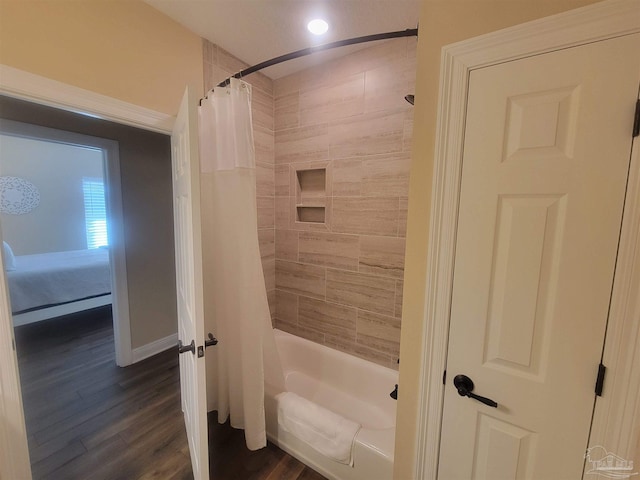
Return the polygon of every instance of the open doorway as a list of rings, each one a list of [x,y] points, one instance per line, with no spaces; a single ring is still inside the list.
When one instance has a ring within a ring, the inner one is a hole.
[[[160,468],[166,462],[181,462],[181,448],[186,444],[181,417],[175,352],[170,349],[176,344],[175,282],[169,137],[85,115],[0,96],[0,128],[19,122],[31,129],[29,134],[11,132],[14,136],[31,137],[41,127],[50,133],[62,130],[75,136],[72,140],[56,138],[56,142],[96,149],[106,156],[107,169],[103,173],[106,210],[114,190],[113,178],[121,184],[122,220],[109,223],[109,252],[121,246],[125,282],[116,282],[116,293],[124,285],[128,301],[129,326],[122,332],[129,335],[128,345],[129,357],[120,368],[116,365],[111,310],[107,307],[74,313],[57,319],[28,324],[29,336],[16,333],[15,340],[31,467],[34,478],[112,478],[116,470],[134,479],[149,469]],[[111,158],[119,159],[119,172],[111,170]],[[86,236],[86,222],[83,218],[80,233]],[[82,207],[84,194],[75,199]],[[7,327],[12,323],[10,318],[2,321]]]
[[[0,126],[0,224],[2,228],[6,275],[8,281],[14,327],[55,319],[64,315],[112,305],[116,360],[117,365],[126,365],[131,350],[124,242],[122,235],[122,204],[120,192],[118,146],[115,141],[18,122],[3,120]]]

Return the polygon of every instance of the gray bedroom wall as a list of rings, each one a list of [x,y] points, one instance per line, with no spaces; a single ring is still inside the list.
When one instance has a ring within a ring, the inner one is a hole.
[[[27,213],[18,214],[0,213],[4,240],[9,243],[15,255],[22,255],[87,249],[83,187],[83,178],[103,178],[102,152],[98,150],[13,136],[0,135],[0,175],[16,177],[29,181],[38,190],[40,198],[39,205]]]
[[[137,348],[177,332],[171,171],[170,140],[168,136],[89,117],[0,96],[0,117],[6,119],[115,140],[119,142],[120,161],[127,271],[130,307],[132,348]]]

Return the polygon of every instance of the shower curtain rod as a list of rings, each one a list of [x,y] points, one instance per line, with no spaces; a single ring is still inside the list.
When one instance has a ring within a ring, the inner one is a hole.
[[[339,47],[380,40],[404,37],[418,36],[418,28],[370,35],[343,40],[306,48],[287,54],[276,57],[247,68],[235,74],[221,82],[216,86],[223,87],[229,85],[231,78],[242,78],[245,76],[271,66],[314,53]]]

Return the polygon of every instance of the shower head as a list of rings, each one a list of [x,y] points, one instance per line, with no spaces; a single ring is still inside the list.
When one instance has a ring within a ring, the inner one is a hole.
[[[406,101],[412,105],[414,105],[414,96],[413,94],[409,94],[404,97]]]

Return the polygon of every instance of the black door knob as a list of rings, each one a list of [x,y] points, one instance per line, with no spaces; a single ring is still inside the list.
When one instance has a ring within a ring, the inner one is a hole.
[[[218,344],[218,340],[214,337],[212,333],[208,333],[208,339],[205,340],[205,348],[212,346],[214,346]]]
[[[193,354],[195,354],[195,343],[193,339],[190,344],[185,346],[186,345],[183,345],[181,341],[178,341],[178,350],[179,354],[185,353],[190,351]]]
[[[474,383],[468,376],[464,375],[458,375],[454,377],[453,382],[460,396],[466,396],[473,399],[477,400],[486,405],[492,407],[497,408],[498,404],[494,401],[488,398],[477,395],[472,392],[474,388]]]

